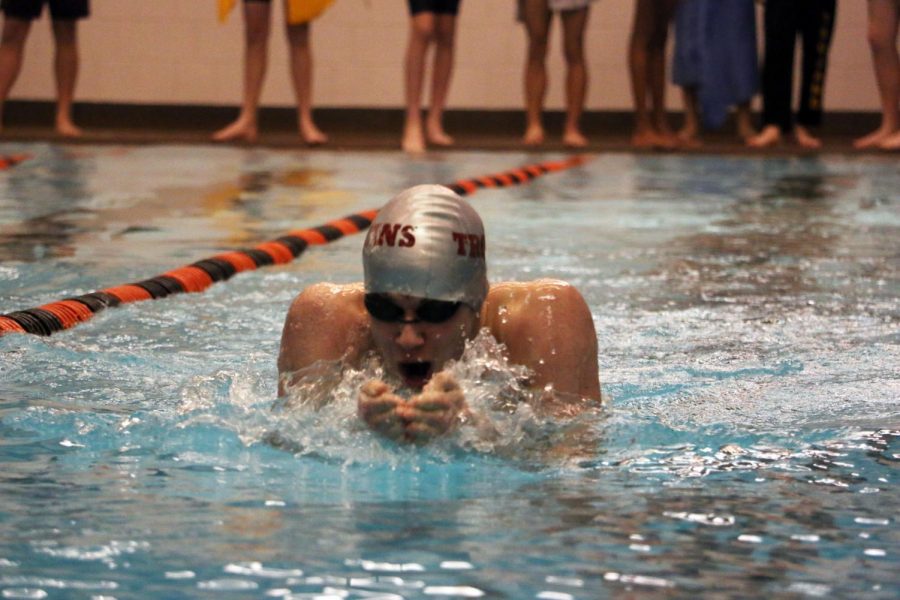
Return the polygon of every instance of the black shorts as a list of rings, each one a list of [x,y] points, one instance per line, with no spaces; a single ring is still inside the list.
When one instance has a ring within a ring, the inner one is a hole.
[[[8,17],[16,18],[24,20],[33,20],[39,18],[45,4],[49,5],[52,19],[57,20],[69,20],[82,19],[89,16],[89,0],[0,0],[0,10]]]
[[[457,15],[460,0],[408,0],[410,14],[415,15],[422,12],[429,12],[437,14]]]

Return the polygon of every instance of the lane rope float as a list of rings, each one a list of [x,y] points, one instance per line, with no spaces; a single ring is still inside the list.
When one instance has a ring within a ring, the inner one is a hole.
[[[312,228],[292,231],[276,239],[261,243],[251,248],[225,252],[141,281],[117,286],[31,308],[0,315],[0,336],[9,333],[25,333],[47,336],[85,321],[107,308],[135,302],[166,297],[173,294],[202,292],[214,283],[227,280],[237,273],[275,264],[286,264],[301,255],[309,246],[325,244],[345,236],[365,230],[376,216],[378,208],[352,214]],[[582,155],[565,159],[534,164],[496,174],[458,181],[446,186],[463,196],[470,195],[479,189],[506,187],[526,183],[542,175],[560,171],[583,164],[587,160]]]
[[[0,155],[0,170],[5,170],[32,158],[32,155],[28,154],[11,154],[9,155]]]

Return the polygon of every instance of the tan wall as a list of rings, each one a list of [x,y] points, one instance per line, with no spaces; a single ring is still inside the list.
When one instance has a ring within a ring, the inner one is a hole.
[[[81,25],[82,68],[77,95],[80,101],[153,104],[238,104],[241,93],[241,18],[236,12],[223,26],[216,22],[215,0],[93,0],[93,16]],[[331,107],[400,107],[402,103],[402,61],[407,31],[406,0],[340,0],[314,25],[315,79],[315,105]],[[460,17],[456,67],[449,108],[518,109],[521,105],[521,75],[525,44],[523,28],[514,21],[515,0],[464,0]],[[587,42],[591,83],[587,107],[594,110],[629,109],[630,101],[625,55],[634,2],[630,0],[601,0],[593,5]],[[844,0],[840,3],[826,92],[827,110],[878,110],[878,99],[866,39],[866,1]],[[18,99],[53,99],[52,44],[47,17],[34,24],[21,75],[10,97]],[[281,9],[275,11],[268,77],[262,103],[268,106],[292,106],[293,96],[288,81]],[[548,108],[562,108],[561,77],[563,69],[555,30]],[[671,89],[669,105],[680,108],[677,90]]]

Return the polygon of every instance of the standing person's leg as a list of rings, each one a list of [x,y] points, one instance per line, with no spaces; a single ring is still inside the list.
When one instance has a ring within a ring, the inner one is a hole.
[[[750,100],[737,104],[735,108],[735,120],[738,137],[745,143],[749,141],[756,133],[752,120],[751,104]]]
[[[830,48],[837,0],[803,0],[805,6],[800,7],[801,15],[800,25],[802,33],[803,49],[800,100],[794,134],[796,142],[802,147],[812,149],[821,147],[823,142],[809,131],[809,127],[819,125],[822,121],[824,89],[828,55]]]
[[[549,43],[550,26],[552,15],[548,7],[547,0],[521,0],[522,15],[528,39],[528,45],[524,79],[526,118],[526,130],[522,140],[525,145],[534,146],[542,144],[545,138],[542,116],[547,84],[547,74],[545,62]]]
[[[729,63],[734,75],[732,91],[735,104],[735,120],[737,136],[745,143],[756,134],[751,111],[752,102],[759,89],[759,70],[756,13],[753,0],[728,0],[728,2],[715,5],[726,10],[720,14],[727,19],[726,38],[732,40],[728,48],[730,58]]]
[[[677,144],[677,140],[668,123],[665,95],[666,89],[666,53],[669,27],[674,15],[678,0],[658,0],[654,5],[654,9],[652,29],[648,51],[648,73],[652,105],[651,118],[655,132],[659,137],[659,145],[664,148],[674,148]]]
[[[403,150],[410,153],[420,153],[425,151],[425,142],[421,114],[421,99],[424,83],[426,56],[428,49],[434,37],[436,15],[428,10],[419,10],[410,0],[410,8],[411,12],[409,38],[405,59],[405,89],[406,105],[405,122],[402,143]]]
[[[310,39],[310,23],[304,23],[295,25],[287,24],[286,29],[290,60],[290,72],[297,103],[298,127],[301,138],[309,145],[319,145],[327,142],[328,137],[315,125],[312,114],[312,87],[313,63]]]
[[[636,0],[633,25],[629,45],[629,66],[635,117],[635,126],[631,141],[632,145],[641,148],[671,148],[675,140],[667,139],[657,131],[649,100],[654,98],[654,78],[662,74],[664,86],[664,62],[660,64],[659,60],[664,60],[664,47],[662,58],[658,52],[654,55],[654,42],[658,43],[658,19],[661,7],[659,1],[668,4],[669,0]]]
[[[752,147],[769,147],[781,142],[782,135],[791,131],[793,122],[791,104],[793,80],[793,65],[796,36],[796,11],[795,0],[766,0],[764,16],[764,36],[765,42],[762,83],[763,99],[763,126],[759,134],[749,139],[746,143]]]
[[[700,111],[698,95],[698,89],[694,86],[683,86],[682,93],[684,108],[684,122],[677,134],[679,144],[688,148],[696,148],[702,146],[700,135],[701,128],[700,123]]]
[[[55,124],[56,132],[65,137],[79,137],[83,132],[73,123],[72,110],[79,67],[79,54],[77,34],[78,20],[89,17],[89,0],[52,0],[48,3],[51,17],[55,48],[54,71],[57,90],[57,106]]]
[[[648,50],[652,28],[653,4],[656,0],[637,0],[635,4],[633,24],[630,37],[628,59],[634,109],[635,126],[631,141],[632,145],[639,147],[652,147],[656,145],[657,141],[648,107],[648,60]]]
[[[2,37],[0,41],[0,130],[2,130],[3,118],[3,106],[21,70],[24,48],[31,25],[31,20],[16,17],[12,17],[7,14],[4,18]]]
[[[426,135],[428,142],[440,146],[448,146],[453,144],[454,139],[445,133],[443,126],[443,115],[446,105],[453,68],[456,26],[457,18],[455,12],[450,14],[436,14],[434,33],[435,48],[433,62],[431,100],[428,116],[426,120]]]
[[[581,131],[580,122],[584,107],[588,80],[584,45],[585,31],[589,15],[589,6],[578,9],[563,11],[559,14],[562,23],[564,54],[567,67],[566,84],[566,116],[563,133],[563,142],[565,146],[578,148],[586,146],[588,141]]]
[[[77,39],[77,21],[72,19],[61,20],[53,19],[52,24],[55,43],[55,53],[54,68],[57,90],[57,108],[55,122],[56,132],[65,137],[79,137],[83,132],[74,123],[72,117],[72,109],[79,65],[79,59]]]
[[[683,123],[676,135],[679,145],[690,148],[702,146],[700,135],[701,131],[699,91],[704,79],[704,68],[708,44],[705,24],[708,19],[705,0],[681,0],[676,11],[674,30],[675,38],[673,47],[672,76],[673,83],[680,88],[683,102]]]
[[[240,113],[235,121],[213,134],[213,141],[226,141],[240,139],[249,142],[255,142],[258,135],[257,115],[263,83],[267,67],[267,49],[270,32],[270,23],[271,3],[266,0],[244,0],[243,8],[244,20],[244,44],[245,42],[243,97]]]
[[[900,54],[897,47],[898,27],[900,23],[900,0],[868,0],[868,40],[870,45],[874,70],[879,91],[882,109],[882,117],[880,127],[873,132],[856,140],[854,144],[856,148],[868,148],[877,146],[900,130]]]

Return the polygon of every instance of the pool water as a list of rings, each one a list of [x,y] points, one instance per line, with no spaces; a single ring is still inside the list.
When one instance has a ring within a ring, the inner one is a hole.
[[[589,301],[597,331],[605,414],[580,420],[594,439],[586,456],[548,453],[543,442],[565,434],[567,423],[546,422],[524,411],[493,416],[507,428],[502,445],[480,446],[458,435],[426,448],[397,447],[361,430],[353,417],[351,380],[333,404],[319,412],[278,410],[275,363],[283,317],[293,296],[309,283],[359,281],[362,235],[309,249],[291,264],[242,273],[199,294],[186,294],[105,310],[86,323],[48,337],[12,334],[0,337],[0,587],[4,598],[536,598],[558,600],[616,597],[899,597],[900,593],[900,209],[900,175],[893,157],[829,155],[787,158],[609,154],[519,187],[478,191],[470,197],[487,225],[489,275],[493,281],[554,277],[573,282]],[[533,154],[454,152],[413,161],[400,153],[315,152],[194,146],[70,146],[0,143],[0,154],[29,153],[33,158],[0,173],[0,314],[143,279],[204,258],[380,205],[413,183],[450,183],[556,157]],[[471,377],[463,383],[490,400],[491,386]],[[491,347],[473,348],[473,361],[492,360]],[[273,430],[289,443],[272,445]]]

